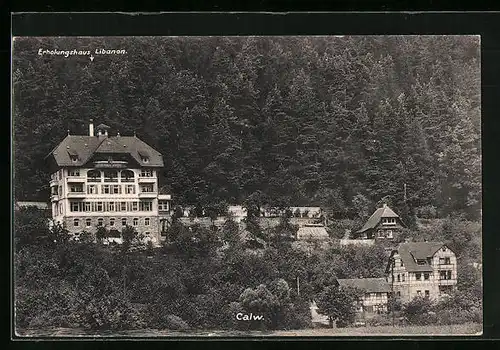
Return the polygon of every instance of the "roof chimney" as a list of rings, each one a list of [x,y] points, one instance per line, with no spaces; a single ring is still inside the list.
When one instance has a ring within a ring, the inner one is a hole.
[[[90,119],[89,130],[89,136],[94,136],[94,130],[93,119]]]
[[[96,129],[98,133],[98,136],[103,137],[101,136],[108,137],[108,130],[110,127],[104,124],[101,124],[97,126]]]
[[[387,206],[387,204],[385,203],[383,203],[383,208],[386,208]]]

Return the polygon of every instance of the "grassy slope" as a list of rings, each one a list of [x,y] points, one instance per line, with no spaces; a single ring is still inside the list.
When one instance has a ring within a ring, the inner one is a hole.
[[[189,337],[193,336],[212,337],[271,337],[275,336],[288,337],[319,337],[352,336],[392,336],[396,335],[407,336],[455,335],[480,335],[482,331],[482,324],[472,323],[467,324],[446,326],[417,326],[395,327],[388,326],[372,327],[348,328],[324,328],[308,329],[288,331],[262,332],[224,331],[195,331],[185,332],[162,330],[138,330],[115,332],[108,331],[106,332],[90,334],[80,329],[64,329],[60,328],[56,329],[36,330],[22,331],[18,332],[18,336],[39,337],[83,337],[87,336],[120,337]]]

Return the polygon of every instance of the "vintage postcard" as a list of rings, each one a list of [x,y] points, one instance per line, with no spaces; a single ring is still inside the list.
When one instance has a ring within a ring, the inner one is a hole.
[[[12,92],[14,231],[14,327],[17,337],[267,337],[477,335],[482,333],[481,112],[480,36],[470,35],[396,35],[362,36],[340,35],[332,36],[272,36],[12,37]]]

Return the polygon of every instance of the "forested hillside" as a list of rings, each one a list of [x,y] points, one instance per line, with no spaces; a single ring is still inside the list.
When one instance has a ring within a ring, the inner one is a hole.
[[[14,44],[13,71],[14,106],[15,194],[17,198],[48,198],[48,174],[43,166],[43,158],[68,134],[88,134],[88,119],[111,126],[111,134],[133,135],[134,130],[139,137],[164,154],[165,166],[160,180],[171,192],[178,203],[242,202],[250,196],[262,202],[302,205],[322,205],[337,211],[362,210],[362,203],[375,203],[385,196],[391,196],[396,210],[411,212],[422,206],[435,206],[440,217],[452,212],[464,212],[472,219],[478,217],[481,203],[480,92],[479,37],[440,36],[406,36],[372,37],[323,37],[59,38],[16,38]],[[126,49],[126,55],[96,55],[92,63],[88,56],[39,56],[39,48],[67,50]],[[407,187],[407,206],[403,206],[404,183]]]

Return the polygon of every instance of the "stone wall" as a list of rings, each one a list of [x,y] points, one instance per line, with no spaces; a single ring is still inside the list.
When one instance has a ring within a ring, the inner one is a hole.
[[[121,215],[119,216],[108,217],[102,216],[103,217],[91,216],[87,217],[77,216],[69,216],[65,218],[63,224],[70,234],[85,231],[93,233],[97,232],[98,218],[102,218],[104,227],[109,230],[115,229],[121,232],[122,228],[122,218],[127,218],[127,224],[135,228],[138,233],[153,237],[159,242],[160,236],[160,224],[158,216],[149,216],[127,215]],[[137,227],[133,225],[133,219],[135,218],[139,219]],[[74,219],[79,219],[79,227],[74,226]],[[110,218],[114,218],[115,220],[114,226],[110,226]],[[151,223],[147,226],[145,225],[145,218],[149,218]],[[90,218],[91,226],[86,226],[86,220]]]

